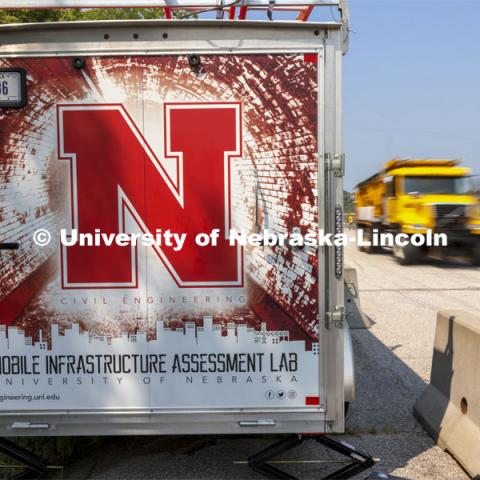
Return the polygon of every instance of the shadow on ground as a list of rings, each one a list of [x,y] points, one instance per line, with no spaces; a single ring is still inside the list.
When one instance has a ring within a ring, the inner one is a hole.
[[[354,330],[353,335],[357,369],[357,400],[351,405],[347,426],[347,433],[339,437],[382,460],[373,470],[404,476],[406,478],[454,478],[445,470],[445,462],[438,466],[438,455],[444,455],[434,445],[412,415],[413,404],[426,386],[424,381],[394,354],[395,346],[384,345],[368,330]],[[263,478],[243,464],[235,464],[234,461],[245,461],[249,456],[276,441],[279,437],[265,437],[192,436],[188,437],[121,437],[100,439],[97,444],[80,452],[74,462],[66,468],[64,479],[232,479]],[[342,461],[343,457],[331,453],[313,441],[309,441],[283,457],[282,460],[299,460]],[[291,463],[280,467],[301,478],[319,478],[342,465],[336,463]],[[365,478],[368,474],[361,474],[356,478]],[[410,464],[415,457],[415,466]]]

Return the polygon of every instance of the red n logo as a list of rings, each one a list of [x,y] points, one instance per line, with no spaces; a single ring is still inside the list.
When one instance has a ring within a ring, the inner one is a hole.
[[[155,234],[157,229],[188,234],[182,251],[176,251],[171,247],[153,247],[179,287],[237,287],[243,285],[243,264],[241,248],[228,245],[227,233],[231,226],[230,163],[232,158],[241,156],[241,109],[238,103],[164,104],[164,140],[165,156],[162,161],[156,156],[122,105],[58,105],[59,158],[70,161],[71,201],[71,227],[82,233],[94,233],[96,228],[107,234],[124,232],[126,211],[130,213],[143,232]],[[115,245],[110,246],[84,247],[62,247],[62,288],[134,288],[138,286],[137,249],[132,246],[120,247]],[[217,246],[198,247],[194,241],[197,233],[210,233],[212,229],[221,229]],[[165,159],[177,165],[173,170],[165,168]]]

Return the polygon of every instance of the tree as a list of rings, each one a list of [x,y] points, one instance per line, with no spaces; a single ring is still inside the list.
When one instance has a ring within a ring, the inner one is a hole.
[[[349,213],[354,213],[355,211],[354,199],[354,195],[350,192],[344,191],[344,212],[348,214]]]
[[[47,22],[85,20],[116,20],[139,19],[151,19],[164,18],[164,10],[160,8],[105,8],[103,9],[66,9],[12,10],[0,10],[0,24],[15,23],[26,23]],[[185,12],[176,11],[175,14],[180,16]]]

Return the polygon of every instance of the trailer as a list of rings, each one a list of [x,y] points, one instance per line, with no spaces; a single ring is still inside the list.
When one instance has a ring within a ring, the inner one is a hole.
[[[306,433],[351,458],[351,474],[373,465],[371,458],[323,434],[344,431],[345,405],[354,398],[353,356],[343,301],[343,253],[340,247],[330,248],[231,244],[231,230],[249,232],[339,232],[343,223],[343,170],[341,106],[341,62],[348,40],[348,13],[342,0],[283,1],[253,0],[226,3],[219,1],[6,0],[2,8],[153,6],[164,9],[166,20],[76,22],[0,26],[0,383],[0,436],[70,436],[176,434],[295,434],[249,463],[264,474],[267,457],[302,442]],[[297,21],[251,21],[247,15],[261,9],[273,20],[279,11],[298,10]],[[217,20],[171,19],[176,10],[217,11]],[[108,243],[110,236],[142,237],[148,234],[155,238],[155,245]],[[306,22],[313,10],[337,8],[338,20]],[[6,441],[0,449],[22,459],[22,452]],[[87,242],[98,238],[105,243],[95,246]]]

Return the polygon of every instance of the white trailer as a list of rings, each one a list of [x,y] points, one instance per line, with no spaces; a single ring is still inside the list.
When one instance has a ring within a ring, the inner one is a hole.
[[[353,359],[343,300],[343,256],[341,248],[231,244],[231,231],[287,233],[339,232],[342,227],[343,183],[341,62],[348,38],[348,14],[341,0],[322,1],[266,0],[222,1],[3,0],[2,8],[149,6],[164,8],[167,20],[75,22],[0,26],[0,241],[3,249],[0,259],[0,434],[6,436],[291,433],[344,432],[344,407],[354,396]],[[299,10],[298,21],[249,21],[248,12],[260,9],[274,20],[278,10]],[[217,20],[170,19],[176,8],[197,10],[216,9]],[[105,243],[105,237],[155,235],[155,245]],[[338,8],[338,21],[306,22],[313,9]],[[100,246],[74,244],[74,232],[104,239]],[[199,246],[197,236],[216,231],[218,243]],[[356,451],[351,456],[360,470],[372,464]],[[347,455],[350,447],[319,437]]]

